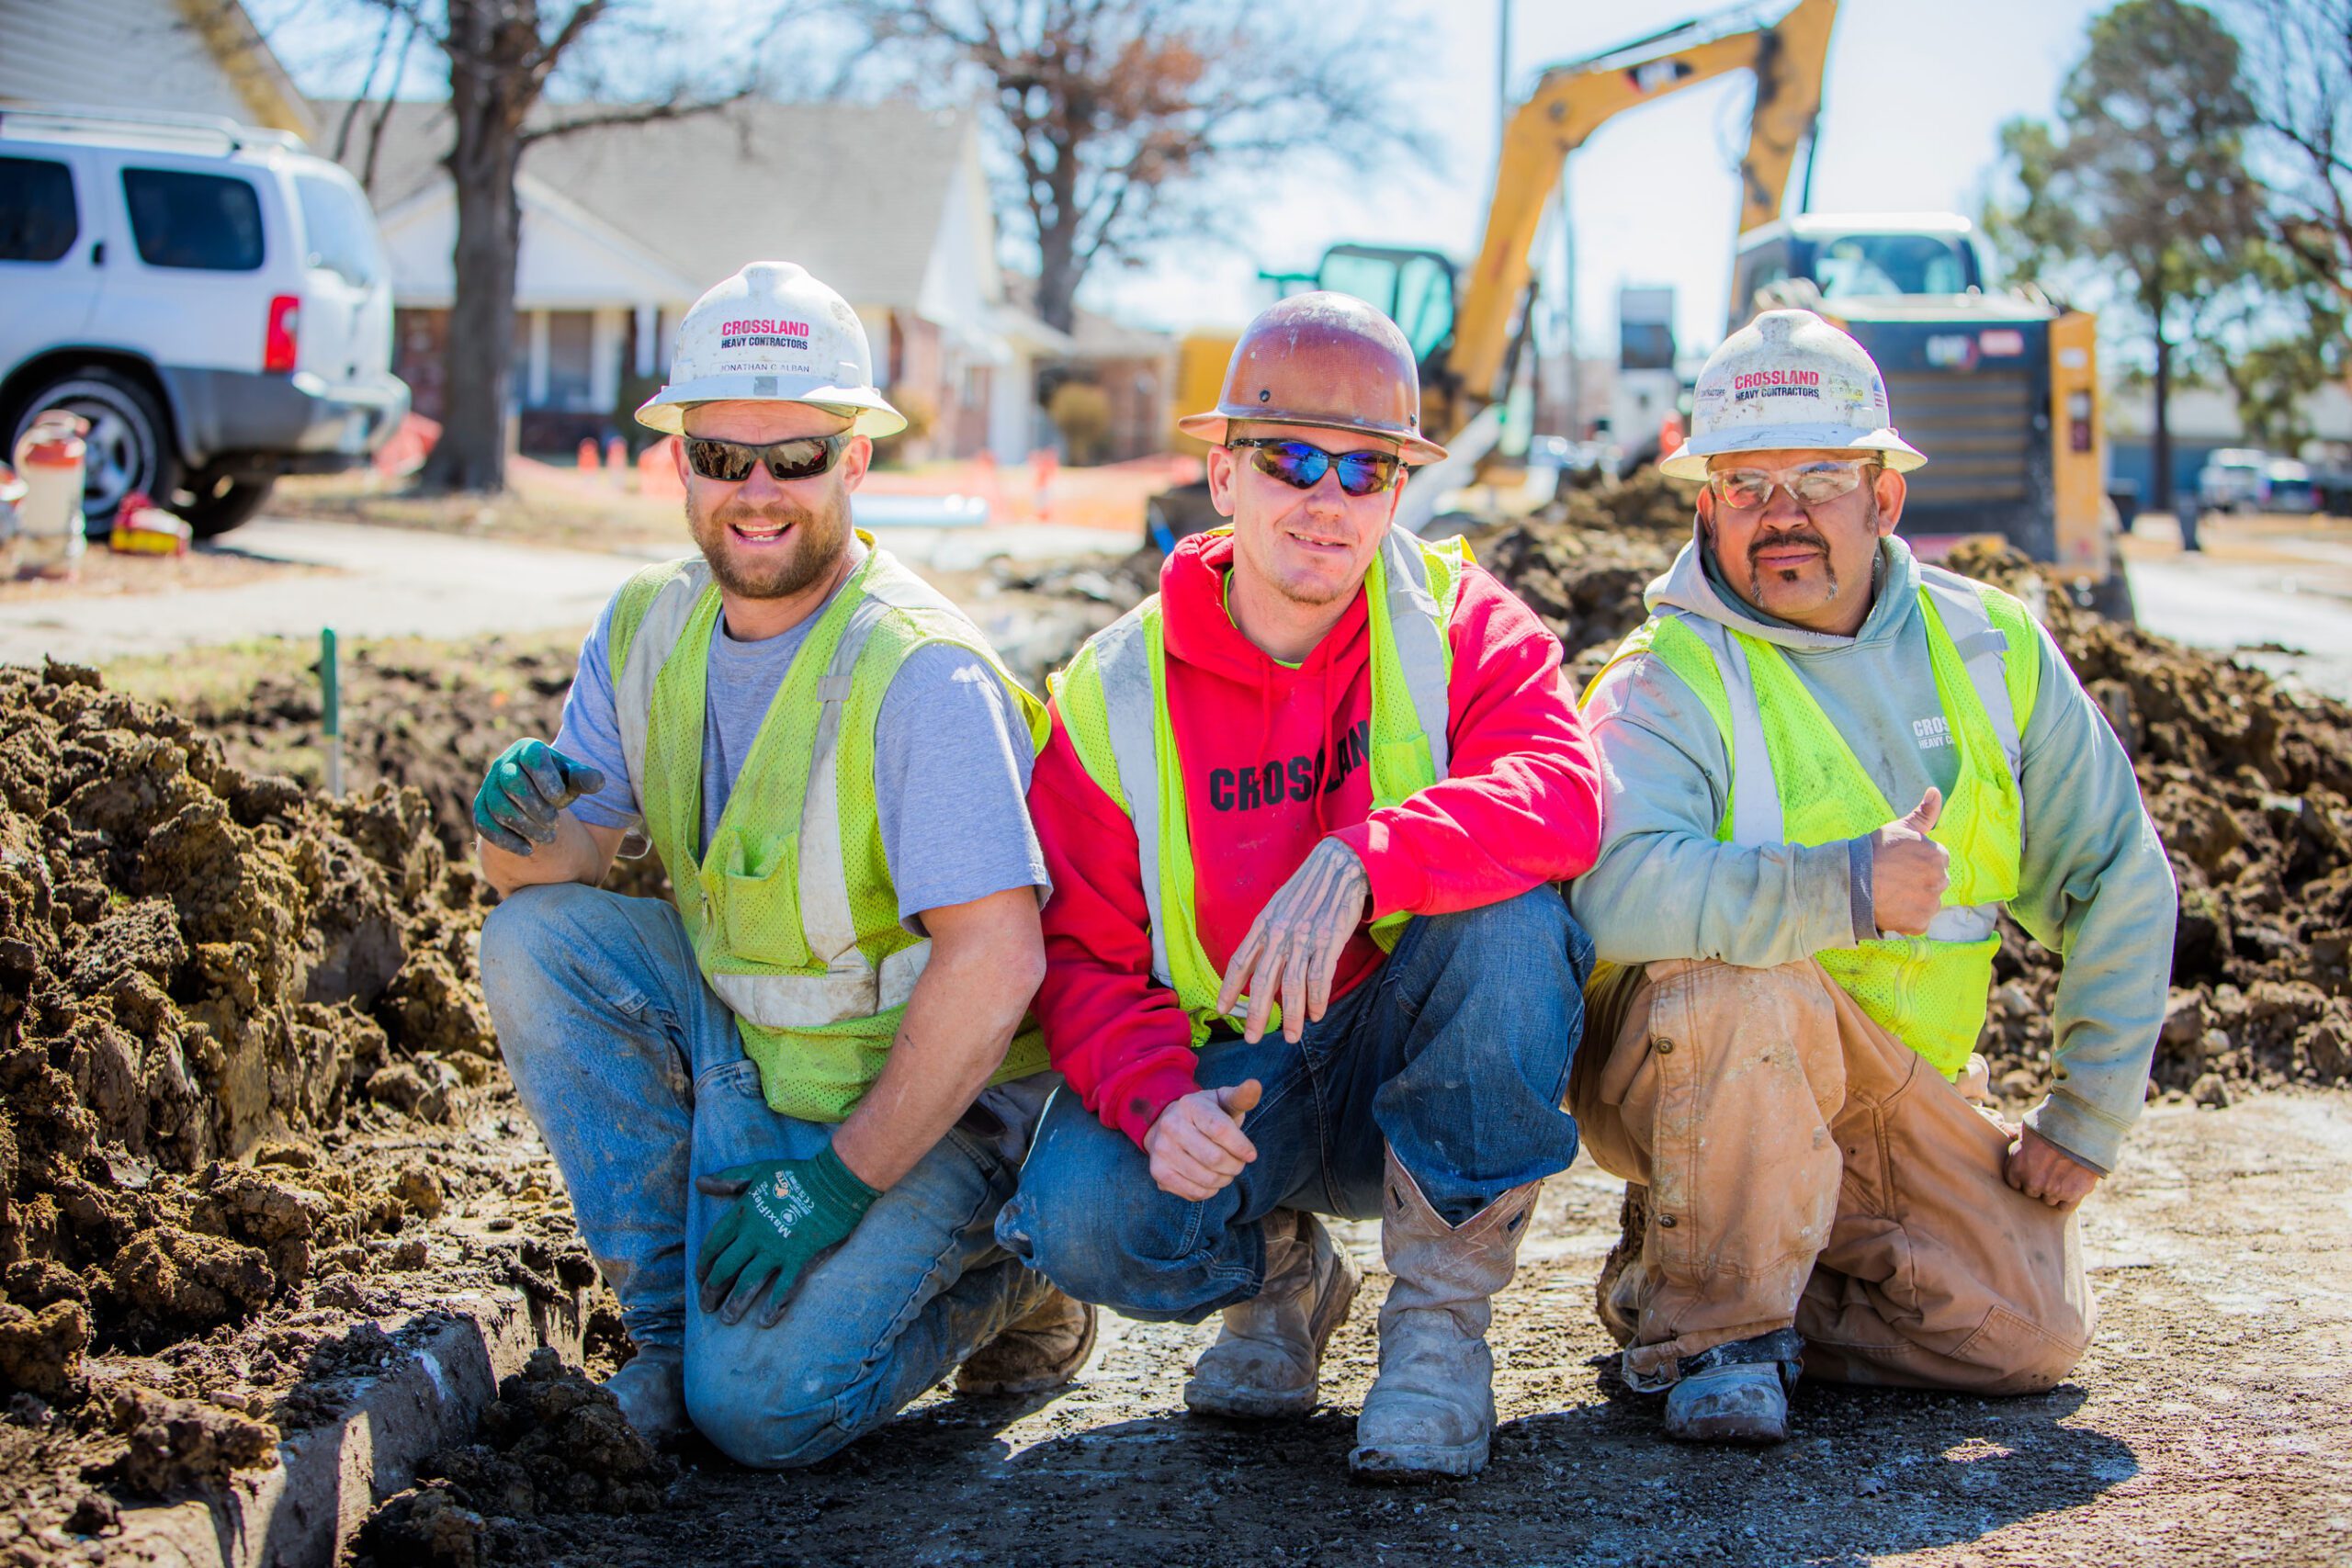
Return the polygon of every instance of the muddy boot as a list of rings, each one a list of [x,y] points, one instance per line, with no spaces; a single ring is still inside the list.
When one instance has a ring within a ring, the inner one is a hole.
[[[1647,1220],[1647,1186],[1629,1182],[1621,1203],[1621,1235],[1604,1262],[1594,1288],[1597,1317],[1621,1348],[1634,1344],[1647,1280],[1643,1262]]]
[[[1684,1441],[1769,1444],[1784,1440],[1788,1435],[1788,1394],[1798,1380],[1804,1341],[1793,1328],[1717,1346],[1680,1361],[1680,1376],[1667,1393],[1665,1427],[1668,1436]]]
[[[1069,1383],[1083,1366],[1094,1347],[1097,1332],[1097,1309],[1051,1287],[1040,1304],[1000,1332],[965,1361],[956,1374],[956,1392],[967,1396],[1021,1395],[1045,1392]]]
[[[1540,1182],[1512,1189],[1457,1228],[1447,1225],[1390,1151],[1384,1187],[1383,1250],[1394,1280],[1379,1320],[1380,1369],[1357,1423],[1357,1445],[1348,1461],[1357,1478],[1377,1481],[1408,1481],[1474,1474],[1485,1466],[1494,1421],[1491,1352],[1486,1341],[1493,1294],[1509,1282]]]
[[[631,1359],[600,1384],[615,1396],[626,1419],[640,1437],[657,1448],[668,1447],[685,1436],[689,1426],[683,1392],[683,1349],[675,1346],[640,1346]]]
[[[1198,1359],[1182,1395],[1188,1407],[1199,1413],[1245,1420],[1300,1416],[1312,1413],[1319,1396],[1319,1363],[1329,1337],[1345,1319],[1361,1283],[1361,1273],[1315,1216],[1299,1211],[1278,1210],[1265,1220],[1265,1283],[1257,1297],[1225,1310],[1220,1337]]]

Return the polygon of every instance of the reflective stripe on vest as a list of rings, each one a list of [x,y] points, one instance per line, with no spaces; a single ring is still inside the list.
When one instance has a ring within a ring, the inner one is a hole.
[[[796,659],[743,762],[759,770],[763,787],[729,801],[706,847],[694,795],[701,763],[695,741],[706,721],[703,663],[721,617],[707,566],[695,559],[642,575],[623,591],[607,652],[619,655],[615,688],[625,757],[648,833],[661,849],[705,979],[733,1012],[774,1109],[808,1120],[839,1121],[873,1079],[900,1010],[926,967],[932,944],[901,927],[880,852],[878,809],[858,770],[870,765],[871,728],[903,658],[930,642],[947,641],[985,658],[1022,708],[1034,744],[1043,744],[1044,708],[1012,681],[977,630],[945,597],[874,548],[809,631],[802,649],[825,663],[804,670]],[[1032,1027],[1016,1036],[992,1082],[1044,1069],[1043,1042]]]
[[[1669,614],[1707,645],[1721,675],[1729,709],[1734,765],[1731,843],[1747,848],[1785,843],[1781,798],[1744,640],[1718,621],[1670,609]],[[1998,739],[2011,780],[2021,779],[2021,741],[2003,669],[2008,641],[1994,625],[1973,582],[1955,574],[1923,565],[1919,574],[1965,667],[1980,705]],[[1996,930],[1997,906],[1978,905],[1940,908],[1923,933],[1930,941],[1958,942],[1981,941]]]
[[[1919,595],[1930,660],[1951,744],[1959,749],[1960,764],[1934,837],[1952,851],[1951,897],[1964,900],[1939,910],[1922,937],[1862,935],[1856,943],[1814,955],[1870,1015],[1949,1077],[1964,1066],[1982,1026],[2000,905],[2016,895],[2022,852],[2020,724],[2037,698],[2040,649],[2022,604],[1955,574],[1923,566]],[[1702,616],[1668,608],[1628,637],[1611,663],[1647,651],[1690,686],[1720,727],[1732,773],[1717,838],[1737,845],[1822,844],[1864,833],[1894,812],[1780,649]]]
[[[1195,1015],[1214,1007],[1215,997],[1188,996],[1177,979],[1168,941],[1174,917],[1168,905],[1185,893],[1170,888],[1162,852],[1169,832],[1168,812],[1182,822],[1187,801],[1177,759],[1160,757],[1156,739],[1160,704],[1159,600],[1155,594],[1091,638],[1114,770],[1136,836],[1141,881],[1148,912],[1154,979],[1179,994],[1180,1003]],[[1380,552],[1386,615],[1396,657],[1436,782],[1448,778],[1450,649],[1446,629],[1461,580],[1458,567],[1445,586],[1445,604],[1440,604],[1420,540],[1392,527]],[[1369,750],[1376,759],[1382,749],[1378,736]],[[1392,917],[1391,933],[1402,919]]]
[[[740,1019],[771,1029],[808,1029],[871,1015],[905,1004],[929,959],[930,942],[922,940],[886,955],[878,970],[858,948],[839,825],[838,748],[842,714],[851,694],[853,673],[875,626],[896,603],[908,602],[902,585],[889,581],[887,557],[866,571],[863,595],[853,607],[820,689],[820,707],[802,809],[797,892],[803,934],[810,952],[829,964],[824,975],[707,973],[710,987]],[[616,688],[617,713],[634,798],[641,804],[648,800],[645,770],[655,679],[683,636],[711,575],[707,562],[695,559],[661,588],[631,640]],[[953,606],[915,580],[926,600],[952,611]]]

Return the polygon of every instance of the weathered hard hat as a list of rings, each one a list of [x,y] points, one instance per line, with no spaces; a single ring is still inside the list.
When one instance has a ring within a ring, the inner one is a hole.
[[[668,384],[637,411],[639,422],[660,432],[680,434],[684,409],[698,402],[740,400],[796,401],[822,407],[854,419],[853,432],[876,438],[899,433],[908,422],[875,388],[870,350],[863,324],[843,297],[792,262],[757,262],[714,287],[691,307],[681,322]]]
[[[1395,322],[1369,303],[1340,292],[1317,291],[1291,296],[1261,312],[1248,326],[1232,353],[1217,408],[1181,418],[1178,429],[1216,446],[1225,443],[1230,421],[1341,430],[1396,440],[1407,464],[1425,464],[1443,459],[1446,449],[1420,434],[1418,367],[1408,342]]]
[[[1787,449],[1851,450],[1882,453],[1887,468],[1907,473],[1928,460],[1893,427],[1884,378],[1867,352],[1853,337],[1808,310],[1769,310],[1726,339],[1706,360],[1696,381],[1690,437],[1658,466],[1668,478],[1705,479],[1708,458],[1715,455]]]

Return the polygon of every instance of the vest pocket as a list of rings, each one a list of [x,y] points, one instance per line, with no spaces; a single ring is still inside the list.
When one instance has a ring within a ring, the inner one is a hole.
[[[798,970],[812,961],[802,930],[791,869],[797,859],[790,852],[798,835],[789,834],[768,841],[758,862],[749,860],[742,838],[731,835],[706,864],[701,880],[709,903],[709,915],[729,955],[759,964]]]

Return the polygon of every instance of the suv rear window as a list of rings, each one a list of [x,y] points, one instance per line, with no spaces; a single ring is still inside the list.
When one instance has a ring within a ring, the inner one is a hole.
[[[335,181],[315,174],[297,175],[295,184],[306,237],[309,265],[334,271],[352,285],[365,288],[377,282],[380,274],[379,253],[372,214],[362,197]]]
[[[243,179],[178,171],[125,168],[122,178],[136,245],[141,260],[151,266],[216,271],[254,271],[263,266],[264,248],[259,199],[253,186]]]
[[[0,261],[51,263],[62,257],[71,247],[78,231],[78,212],[70,171],[62,162],[0,156]]]

